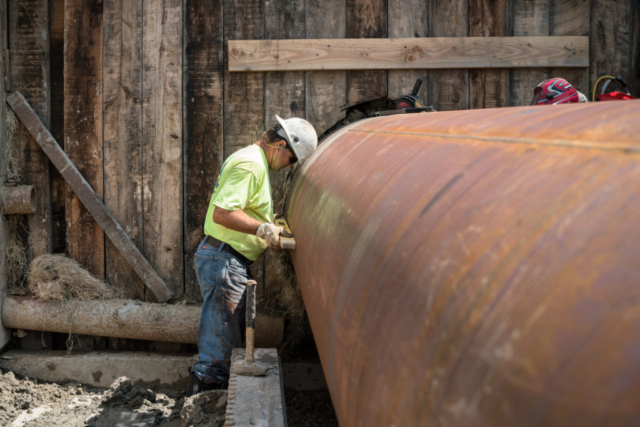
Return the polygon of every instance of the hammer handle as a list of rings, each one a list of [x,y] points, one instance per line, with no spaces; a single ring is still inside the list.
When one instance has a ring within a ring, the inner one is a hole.
[[[254,363],[254,346],[255,324],[256,304],[255,291],[257,282],[253,280],[248,280],[246,283],[247,294],[246,305],[246,354],[245,361],[249,363]]]

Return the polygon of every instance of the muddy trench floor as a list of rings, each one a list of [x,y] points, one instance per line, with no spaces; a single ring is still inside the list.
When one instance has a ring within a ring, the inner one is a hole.
[[[223,426],[225,405],[214,407],[199,407],[194,398],[185,399],[184,392],[167,390],[159,392],[136,386],[123,376],[115,381],[109,389],[92,388],[72,382],[61,384],[39,382],[28,378],[18,378],[13,372],[0,370],[0,426],[23,427],[58,427],[90,426],[95,427],[120,426],[150,427]],[[289,391],[285,393],[288,427],[339,427],[327,390],[302,392]]]

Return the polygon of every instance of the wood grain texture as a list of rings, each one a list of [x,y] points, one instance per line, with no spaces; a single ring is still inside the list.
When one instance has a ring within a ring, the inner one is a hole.
[[[388,29],[390,38],[424,38],[429,36],[428,20],[429,6],[428,2],[421,0],[388,0]],[[428,94],[429,86],[428,77],[429,71],[421,68],[416,70],[388,70],[388,96],[397,99],[400,95],[410,94],[417,79],[422,77],[423,83],[417,96],[426,103],[429,99]]]
[[[346,37],[351,39],[362,38],[382,38],[387,37],[387,0],[347,0],[346,20],[347,18]],[[364,102],[385,97],[387,93],[387,71],[348,71],[347,76],[347,104],[351,106]]]
[[[444,71],[440,70],[430,72],[430,102],[437,111],[469,109],[469,72],[465,69]],[[435,0],[430,3],[431,8],[430,15],[430,33],[432,37],[467,37],[469,33],[469,17],[467,0]],[[455,51],[462,53],[463,63],[459,63],[455,68],[478,68],[477,64],[466,60],[471,52],[482,52],[481,56],[484,60],[503,57],[504,53],[492,54],[482,49],[476,51],[477,47],[472,44],[470,53],[465,48],[465,40],[460,40],[454,43],[447,39],[447,44],[443,46],[445,55],[453,55]],[[479,43],[493,42],[496,39],[478,38],[473,40]],[[521,41],[520,48],[521,52],[527,52],[526,44]],[[489,43],[490,47],[495,44]]]
[[[347,103],[347,76],[345,71],[319,71],[317,72],[306,72],[306,118],[315,128],[319,136],[336,123],[345,117],[345,107]],[[346,34],[346,5],[345,0],[307,0],[306,39],[344,38]]]
[[[50,58],[49,37],[49,6],[47,0],[9,1],[9,28],[11,32],[9,39],[11,91],[21,90],[32,105],[40,118],[49,126],[50,120],[50,86],[49,63]],[[25,217],[28,226],[27,258],[29,262],[36,257],[50,252],[52,248],[50,191],[49,178],[49,164],[46,156],[23,126],[20,123],[13,137],[13,143],[19,154],[18,166],[22,183],[35,185],[37,189],[36,212]]]
[[[640,24],[637,20],[639,13],[640,6],[636,0],[592,0],[591,29],[591,53],[590,86],[591,90],[599,77],[605,75],[622,76],[631,83],[630,89],[634,89],[633,95],[639,96],[640,84],[640,77],[637,72],[639,59],[637,55],[638,51],[637,28]]]
[[[64,0],[50,0],[50,68],[51,102],[51,119],[49,127],[53,136],[60,144],[64,144],[64,21]],[[50,167],[51,198],[52,248],[52,253],[65,253],[67,248],[66,242],[65,193],[66,185],[64,180],[55,168]]]
[[[276,124],[275,114],[285,118],[306,116],[305,103],[305,73],[301,71],[293,71],[289,72],[265,72],[265,115],[264,119],[265,127],[269,128]],[[299,39],[305,37],[306,29],[305,0],[286,0],[277,2],[270,2],[265,5],[265,39]],[[265,262],[264,271],[264,283],[258,282],[257,292],[258,298],[266,297],[271,298],[282,285],[282,278],[273,265],[277,255],[270,250],[266,250],[264,257]],[[286,168],[280,171],[269,171],[272,193],[274,210],[276,210],[277,204],[282,197],[282,187],[289,169]]]
[[[230,73],[226,70],[224,89],[224,152],[225,158],[237,150],[253,143],[259,139],[264,130],[264,73]],[[262,1],[256,0],[224,0],[224,40],[228,43],[232,40],[245,39],[258,40],[264,38],[264,5]]]
[[[143,111],[143,134],[142,139],[143,161],[143,204],[144,254],[176,296],[183,292],[183,238],[182,205],[183,201],[182,116],[182,60],[183,2],[179,0],[145,0],[143,7]],[[152,295],[145,293],[145,299],[152,300]]]
[[[586,0],[554,0],[552,4],[552,9],[550,15],[550,35],[555,36],[588,36],[590,23],[590,1]],[[561,77],[565,79],[577,89],[589,97],[589,69],[581,68],[551,68],[551,77]]]
[[[509,74],[508,69],[497,69],[493,70],[483,69],[471,69],[469,73],[470,99],[470,108],[486,108],[503,107],[508,105],[508,92]],[[508,0],[469,0],[469,35],[473,37],[492,37],[508,35],[509,14],[508,9]]]
[[[102,0],[69,0],[65,2],[64,65],[64,88],[65,92],[64,109],[65,116],[64,123],[65,140],[64,145],[67,154],[98,196],[102,199],[103,191],[102,73]],[[104,232],[71,189],[67,186],[66,199],[67,239],[69,255],[99,278],[105,278],[104,263]]]
[[[186,9],[185,72],[184,127],[185,149],[185,246],[185,293],[192,300],[202,301],[201,294],[194,267],[194,255],[198,245],[202,238],[205,218],[212,192],[222,164],[224,148],[223,119],[223,80],[224,76],[223,61],[223,33],[221,23],[223,17],[222,0],[188,0]]]
[[[104,203],[138,248],[143,248],[142,161],[142,15],[143,0],[104,0],[104,66],[103,70],[104,82]],[[109,284],[122,291],[125,298],[144,300],[144,285],[128,262],[109,239],[105,244],[106,261],[106,276]]]
[[[512,0],[511,5],[511,36],[548,36],[550,27],[550,16],[551,0]],[[538,69],[510,70],[509,104],[513,106],[530,105],[533,95],[534,88],[541,82],[550,77],[550,68],[541,68]],[[548,64],[552,67],[556,64]],[[573,51],[566,51],[569,53],[575,52]]]

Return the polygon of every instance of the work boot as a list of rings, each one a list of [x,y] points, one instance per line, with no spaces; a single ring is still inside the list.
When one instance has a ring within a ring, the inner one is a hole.
[[[186,397],[189,397],[202,392],[210,390],[225,390],[227,387],[227,383],[207,383],[199,379],[193,371],[189,370],[189,381],[187,390]]]

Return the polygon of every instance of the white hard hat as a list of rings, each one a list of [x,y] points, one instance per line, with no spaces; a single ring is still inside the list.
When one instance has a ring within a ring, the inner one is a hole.
[[[285,138],[299,161],[303,161],[312,155],[317,146],[318,141],[316,132],[313,126],[306,120],[299,118],[292,118],[284,120],[276,114],[276,118],[282,129],[276,129],[279,135]],[[284,136],[282,133],[284,130]]]

